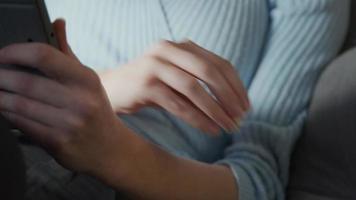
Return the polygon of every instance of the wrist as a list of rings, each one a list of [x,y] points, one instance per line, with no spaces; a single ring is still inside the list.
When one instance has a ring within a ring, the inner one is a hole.
[[[94,169],[89,172],[89,174],[97,178],[106,184],[114,188],[119,189],[131,179],[131,175],[134,170],[138,159],[142,156],[142,153],[147,146],[147,142],[145,141],[135,133],[124,125],[121,121],[118,120],[118,125],[116,129],[117,131],[115,139],[114,138],[108,146],[111,146],[107,154],[101,158],[101,163],[100,167]]]
[[[117,84],[116,83],[117,77],[115,77],[116,75],[117,69],[106,69],[108,70],[104,70],[98,73],[101,83],[109,99],[112,108],[116,113],[116,109],[114,104],[115,100],[115,92],[114,92]]]

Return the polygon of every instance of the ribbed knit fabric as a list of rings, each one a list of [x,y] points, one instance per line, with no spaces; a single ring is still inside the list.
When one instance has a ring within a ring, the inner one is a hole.
[[[336,55],[343,41],[347,26],[349,0],[194,0],[60,0],[47,0],[51,18],[64,17],[68,23],[69,40],[75,52],[83,63],[98,70],[116,67],[140,55],[151,45],[160,39],[179,40],[189,38],[202,46],[231,61],[240,73],[243,81],[248,88],[253,110],[244,122],[240,131],[233,136],[225,134],[216,138],[209,137],[166,112],[161,110],[146,109],[134,115],[121,117],[129,127],[173,154],[209,163],[217,163],[229,165],[235,175],[241,200],[277,200],[284,199],[284,191],[287,183],[290,153],[301,131],[312,89],[322,68]]]

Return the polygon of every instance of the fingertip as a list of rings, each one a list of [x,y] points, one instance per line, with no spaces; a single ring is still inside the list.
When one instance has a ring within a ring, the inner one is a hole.
[[[65,26],[66,22],[64,18],[59,18],[55,20],[53,24],[62,25],[60,26]]]
[[[57,19],[53,22],[52,26],[53,24],[53,28],[56,35],[61,34],[63,33],[61,32],[65,32],[65,28],[66,24],[64,19]]]
[[[245,112],[249,112],[253,110],[253,108],[249,100],[247,100],[246,104],[246,108]]]
[[[247,108],[248,111],[251,107],[251,102],[247,92],[246,92],[245,96],[244,100],[245,98],[245,104]]]
[[[241,99],[241,108],[244,113],[248,112],[250,108],[250,104],[248,100],[247,99],[243,99],[242,101]]]
[[[53,26],[55,34],[59,47],[59,49],[63,52],[67,54],[71,54],[72,53],[67,40],[66,27],[66,22],[63,18],[59,18],[58,20],[57,18],[53,24]]]

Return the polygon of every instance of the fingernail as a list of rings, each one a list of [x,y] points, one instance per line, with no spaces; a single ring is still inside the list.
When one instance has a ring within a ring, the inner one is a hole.
[[[247,110],[245,111],[250,111],[252,108],[251,102],[249,101],[247,101]]]
[[[234,106],[233,111],[233,113],[231,113],[231,116],[235,118],[236,118],[236,117],[241,115],[241,113],[243,113],[245,109],[244,109],[242,105],[242,107],[238,106]]]
[[[251,112],[255,111],[254,110],[251,104],[248,111]]]
[[[233,133],[234,130],[235,132],[236,126],[236,125],[234,121],[232,121],[230,125],[229,124],[227,132],[231,134]]]
[[[232,129],[233,126],[234,128],[234,125],[227,125],[227,124],[223,126],[220,127],[225,131],[223,132],[230,133]]]
[[[241,118],[242,117],[235,117],[234,120],[235,124],[238,124],[236,125],[240,124]]]
[[[234,129],[234,131],[239,131],[240,129],[241,118],[240,117],[236,117],[234,120],[235,124]]]

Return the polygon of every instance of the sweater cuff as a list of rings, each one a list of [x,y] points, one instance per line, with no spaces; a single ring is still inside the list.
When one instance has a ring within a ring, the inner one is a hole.
[[[230,161],[228,160],[222,160],[220,161],[219,161],[215,164],[224,165],[228,167],[229,167],[233,174],[236,182],[236,191],[238,191],[238,196],[239,196],[238,200],[253,200],[257,199],[256,197],[257,193],[254,190],[253,185],[248,175],[243,168],[235,165]]]

